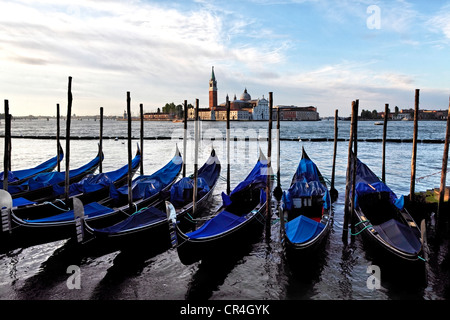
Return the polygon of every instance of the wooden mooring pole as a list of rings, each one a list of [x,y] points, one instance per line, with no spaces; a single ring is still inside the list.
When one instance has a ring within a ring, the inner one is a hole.
[[[348,229],[350,213],[350,205],[349,207],[350,196],[351,178],[353,161],[352,160],[352,154],[354,135],[354,127],[355,119],[357,116],[355,109],[356,102],[352,100],[352,112],[351,116],[350,135],[348,149],[348,157],[346,177],[345,201],[344,206],[344,217],[343,232],[342,239],[344,243],[348,243]]]
[[[449,106],[447,118],[446,132],[444,150],[442,164],[442,168],[440,186],[439,200],[438,204],[437,215],[436,220],[439,221],[441,217],[441,213],[443,212],[444,200],[445,193],[446,189],[446,179],[448,159],[449,148],[450,130],[450,97],[449,99]],[[450,203],[450,200],[447,200],[448,203]]]
[[[198,188],[198,151],[199,145],[198,147],[199,141],[199,99],[196,99],[195,112],[194,138],[194,154],[195,152],[194,161],[194,176],[193,197],[193,208],[192,213],[193,215],[196,211],[197,192]]]
[[[412,152],[411,169],[411,174],[410,195],[410,202],[413,203],[415,199],[415,190],[416,168],[417,146],[418,127],[419,105],[420,90],[416,88],[415,93],[415,102],[414,119],[414,123],[413,146]]]
[[[72,77],[69,76],[68,81],[68,105],[67,109],[66,130],[66,149],[65,154],[66,152],[65,165],[65,198],[67,203],[69,199],[69,182],[70,176],[69,178],[70,162],[70,134],[71,120],[72,104],[73,98],[71,88],[72,90]]]
[[[4,100],[4,104],[5,126],[4,148],[4,162],[3,183],[3,190],[8,190],[8,179],[10,167],[10,150],[9,146],[11,133],[10,126],[9,106],[9,102],[8,100]]]
[[[335,187],[335,178],[336,160],[337,152],[338,132],[338,111],[336,108],[335,112],[334,127],[334,149],[333,154],[332,171],[331,182],[330,193],[331,199],[333,202],[337,200],[338,196],[338,192],[336,188]]]
[[[143,158],[144,148],[144,120],[143,105],[141,102],[140,107],[140,148],[141,152],[140,159],[140,175],[144,175],[144,166],[143,162],[144,156]]]
[[[186,177],[186,170],[187,152],[187,131],[188,113],[188,109],[187,100],[184,100],[184,127],[183,146],[183,166],[182,177]]]
[[[60,106],[61,105],[57,104],[57,113],[56,117],[57,123],[56,137],[57,147],[57,171],[59,172],[61,171],[60,158],[61,154],[60,151]]]
[[[271,146],[272,140],[272,121],[273,117],[272,113],[273,109],[273,93],[269,91],[269,116],[268,139],[267,164],[267,168],[266,203],[266,216],[265,227],[266,241],[269,241],[271,237],[271,214],[272,216],[271,207],[271,154],[272,144]]]
[[[103,154],[103,107],[100,107],[100,124],[99,143],[99,151],[100,155],[99,172],[101,173],[103,172],[102,168]]]
[[[353,154],[352,169],[353,167],[352,174],[352,180],[351,205],[350,216],[349,216],[351,227],[351,238],[353,242],[355,235],[355,225],[354,214],[355,206],[356,184],[357,159],[358,155],[357,150],[358,139],[357,135],[358,129],[357,131],[358,120],[359,100],[356,100],[355,107],[355,114],[356,114],[354,123],[353,134]]]
[[[387,127],[389,112],[389,104],[385,104],[385,113],[383,127],[383,133],[382,152],[382,182],[385,183],[386,181],[386,169],[385,165],[386,155],[386,145],[387,131]]]
[[[128,184],[128,204],[130,212],[132,212],[132,206],[133,208],[132,199],[132,152],[131,137],[132,131],[131,124],[132,126],[131,105],[131,99],[130,92],[127,92],[127,112],[128,132],[127,136],[128,140],[128,178],[127,180]]]
[[[230,195],[231,191],[230,182],[230,102],[227,94],[226,101],[226,135],[227,155],[227,187],[226,191],[227,195]]]

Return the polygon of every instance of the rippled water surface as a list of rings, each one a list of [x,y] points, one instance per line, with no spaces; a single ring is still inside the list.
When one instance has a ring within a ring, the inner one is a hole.
[[[136,251],[91,252],[81,253],[75,250],[64,240],[0,253],[0,300],[41,299],[65,300],[70,299],[177,300],[192,299],[284,300],[293,299],[328,300],[386,300],[409,299],[446,300],[449,296],[449,261],[446,238],[438,242],[433,235],[433,225],[428,222],[429,254],[425,275],[409,270],[399,270],[372,257],[358,236],[347,244],[342,242],[342,234],[348,142],[342,140],[338,145],[336,172],[336,188],[339,192],[339,199],[333,204],[334,224],[324,252],[319,253],[317,258],[294,268],[286,263],[282,255],[277,216],[273,216],[270,240],[266,240],[264,235],[252,245],[236,248],[236,255],[218,263],[198,263],[188,266],[181,265],[175,250],[156,251],[150,243],[138,243]],[[281,141],[281,187],[286,190],[300,158],[302,145],[326,178],[331,179],[333,149],[333,141],[311,142],[310,138],[334,139],[334,122],[325,120],[318,122],[281,122],[281,138],[290,139]],[[239,139],[231,142],[231,187],[235,186],[252,168],[257,159],[259,148],[267,155],[267,142],[256,138],[267,138],[267,122],[231,122],[231,134]],[[152,173],[166,163],[174,153],[176,144],[183,152],[183,123],[145,122],[145,137],[170,137],[165,140],[145,140],[143,148],[145,174]],[[397,195],[409,195],[410,185],[411,143],[387,143],[387,183]],[[439,187],[442,162],[443,143],[419,143],[417,157],[416,192]],[[226,189],[226,150],[224,122],[202,122],[203,139],[200,145],[199,162],[204,162],[214,146],[222,163],[222,177],[216,187],[212,209],[221,202],[220,193]],[[56,140],[15,138],[12,142],[12,168],[16,169],[29,167],[54,155],[56,151]],[[127,141],[120,138],[103,140],[104,171],[113,170],[127,163]],[[55,136],[56,120],[17,120],[12,122],[12,134],[27,136]],[[71,140],[71,169],[80,166],[96,155],[98,140]],[[358,157],[381,176],[382,143],[360,141],[358,145]],[[444,139],[446,122],[420,122],[418,139],[429,140]],[[98,120],[73,120],[71,134],[75,136],[97,136],[99,131]],[[412,139],[413,122],[389,122],[388,139]],[[104,135],[110,137],[122,137],[127,135],[126,121],[105,120]],[[359,122],[359,139],[381,138],[383,126],[375,126],[373,122]],[[367,288],[367,267],[374,264],[381,267],[381,288],[374,290]],[[67,267],[71,265],[79,266],[81,271],[81,289],[69,290],[67,286]],[[188,175],[193,171],[193,143],[188,140],[187,163]],[[339,138],[348,139],[350,122],[339,121]],[[133,153],[139,138],[139,122],[133,122]],[[277,164],[276,145],[272,147],[272,165]],[[193,124],[189,123],[188,137],[192,136]],[[255,138],[245,142],[244,137]],[[62,136],[65,129],[62,122]],[[0,146],[3,151],[3,138]]]

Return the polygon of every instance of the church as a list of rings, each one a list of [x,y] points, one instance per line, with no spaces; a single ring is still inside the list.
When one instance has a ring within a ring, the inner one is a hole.
[[[263,97],[260,99],[252,99],[246,88],[238,100],[235,94],[233,101],[232,99],[230,102],[230,120],[269,120],[269,101]],[[209,108],[203,108],[199,109],[199,118],[202,120],[215,120],[226,121],[227,116],[226,114],[227,110],[226,106],[228,102],[218,104],[218,94],[217,83],[214,71],[214,67],[212,67],[211,78],[209,82]],[[194,119],[195,115],[195,111],[192,107],[188,113],[189,119]],[[230,100],[227,94],[226,101]]]

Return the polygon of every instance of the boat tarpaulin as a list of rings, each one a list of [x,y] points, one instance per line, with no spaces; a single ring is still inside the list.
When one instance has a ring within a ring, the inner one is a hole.
[[[293,199],[296,198],[308,197],[317,196],[322,196],[324,203],[324,208],[327,209],[331,206],[331,200],[327,188],[323,184],[318,181],[313,181],[307,182],[301,181],[297,181],[291,185],[288,191],[283,193],[283,207],[287,210],[291,210],[293,205]]]
[[[319,173],[317,167],[313,161],[308,158],[303,157],[300,161],[293,179],[293,181],[302,181],[306,182],[315,181],[320,181],[320,178]]]
[[[185,234],[192,239],[203,238],[220,234],[229,230],[237,226],[246,221],[245,217],[238,216],[231,213],[227,211],[222,211],[213,218],[209,220],[202,226],[198,229],[192,232]]]
[[[57,163],[58,163],[57,156],[54,157],[48,160],[33,168],[25,169],[20,170],[8,171],[8,182],[12,182],[21,180],[35,175],[41,172],[51,170],[55,167],[56,167]],[[4,172],[0,172],[0,182],[3,182]],[[61,153],[60,158],[62,161],[63,155]]]
[[[255,165],[252,170],[245,179],[236,186],[231,193],[230,196],[237,193],[245,188],[250,185],[255,186],[261,188],[265,188],[267,181],[267,160],[262,160],[264,161],[259,160]]]
[[[170,191],[170,202],[176,207],[180,207],[192,201],[193,199],[193,195],[194,179],[188,177],[183,178],[173,185]],[[199,199],[209,192],[210,189],[206,180],[202,177],[197,177],[197,199]]]
[[[412,229],[405,225],[394,219],[391,219],[379,225],[374,225],[373,227],[384,240],[396,248],[410,254],[416,254],[421,251],[422,245],[420,239],[420,235],[417,229]]]
[[[32,204],[36,204],[36,202],[32,201],[29,200],[22,197],[18,197],[13,199],[13,207],[18,207]]]
[[[36,223],[50,223],[57,222],[74,221],[74,210],[70,210],[56,215],[39,219],[30,219],[24,220],[25,222]],[[114,210],[108,207],[106,207],[96,202],[94,202],[84,205],[84,213],[85,217],[92,217],[99,216],[104,214],[113,212]]]
[[[315,221],[302,215],[301,215],[290,221],[285,224],[286,234],[289,239],[292,243],[304,243],[316,237],[324,228],[323,224]]]
[[[166,214],[160,210],[154,207],[149,207],[136,212],[124,220],[112,226],[104,228],[98,229],[94,229],[95,232],[100,233],[109,234],[113,234],[137,228],[153,224],[153,223],[165,220],[167,220]]]
[[[114,188],[114,182],[122,178],[128,174],[128,165],[126,165],[116,170],[104,173],[96,174],[90,174],[85,177],[77,183],[73,183],[69,185],[69,196],[73,196],[78,194],[94,192],[108,186]],[[65,186],[53,185],[54,195],[61,195],[65,193]],[[141,157],[140,155],[136,155],[132,161],[132,168],[135,168],[139,165]]]
[[[379,192],[385,192],[389,193],[390,201],[401,210],[404,206],[404,198],[402,195],[399,199],[396,194],[384,183],[372,172],[368,166],[363,163],[358,159],[357,162],[357,176],[355,190],[355,205],[358,206],[358,197],[364,194]]]
[[[159,192],[168,186],[178,175],[181,169],[183,163],[181,156],[176,156],[162,168],[150,175],[145,175],[139,176],[133,180],[131,188],[132,188],[132,197],[134,202],[135,200],[147,198]],[[118,199],[120,194],[123,195],[128,195],[128,187],[126,185],[117,189],[116,193],[111,192],[111,197],[117,199]]]
[[[35,176],[30,179],[19,185],[14,185],[8,186],[8,191],[13,194],[24,191],[30,191],[45,187],[54,185],[65,181],[65,172],[47,172],[45,173],[41,173]],[[98,165],[100,161],[100,157],[98,156],[92,160],[88,163],[78,168],[69,171],[69,178],[73,178],[94,167]]]

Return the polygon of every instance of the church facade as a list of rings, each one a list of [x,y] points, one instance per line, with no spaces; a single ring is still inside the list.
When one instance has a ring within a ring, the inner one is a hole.
[[[266,121],[269,120],[269,101],[263,97],[253,100],[246,87],[238,100],[235,94],[233,100],[230,100],[227,94],[225,103],[218,104],[218,91],[214,68],[212,68],[211,78],[209,82],[209,107],[199,109],[199,118],[202,120],[211,120],[226,121],[227,117],[227,102],[229,101],[230,105],[230,120],[241,120],[245,121],[256,120]],[[319,115],[316,108],[312,106],[307,107],[287,106],[274,106],[272,118],[276,120],[278,107],[280,110],[280,120],[301,121],[315,121],[320,120]],[[195,110],[192,108],[188,110],[188,118],[192,121],[195,117]]]
[[[235,94],[233,101],[229,101],[229,98],[227,94],[226,100],[230,102],[230,116],[230,120],[269,120],[269,102],[264,97],[260,99],[252,99],[246,88],[238,100]],[[202,120],[215,120],[226,121],[227,117],[227,101],[218,105],[218,92],[217,83],[214,71],[214,66],[212,69],[211,78],[209,82],[209,108],[203,108],[199,109],[199,118]],[[188,119],[195,119],[195,109],[189,109],[188,114]]]

